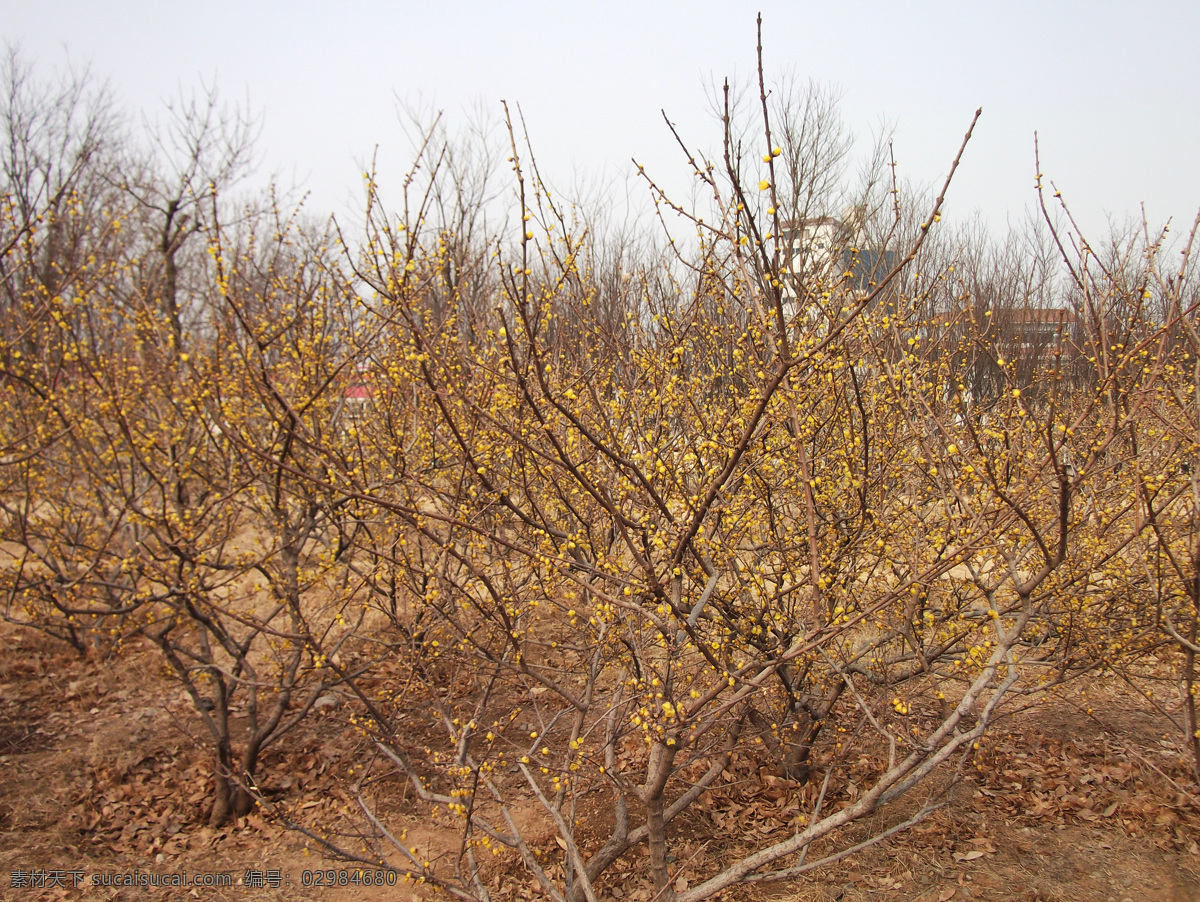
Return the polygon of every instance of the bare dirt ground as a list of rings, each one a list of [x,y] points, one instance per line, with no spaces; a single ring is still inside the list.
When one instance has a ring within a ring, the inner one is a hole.
[[[112,661],[85,658],[53,640],[0,625],[0,895],[0,899],[200,900],[411,900],[431,897],[425,886],[306,888],[303,872],[354,867],[328,858],[313,841],[257,814],[220,830],[204,826],[209,761],[187,702],[165,677],[153,655],[135,650]],[[1197,902],[1200,898],[1200,795],[1168,724],[1145,701],[1113,684],[1084,696],[1071,690],[997,727],[950,805],[890,842],[793,884],[739,888],[730,899],[811,902],[995,900],[999,902]],[[357,820],[345,780],[365,752],[345,736],[349,705],[328,708],[267,758],[260,787],[277,811],[300,823],[353,825]],[[704,813],[710,824],[693,824],[697,839],[680,847],[680,878],[686,882],[688,858],[719,859],[781,827],[769,780]],[[170,888],[95,886],[92,878],[110,874],[174,875],[186,870],[189,875],[227,873],[232,886]],[[652,895],[644,875],[618,861],[606,890],[609,898],[649,901]],[[534,898],[529,882],[516,867],[495,886],[495,898]],[[22,873],[37,871],[83,872],[79,888],[65,872],[62,886],[21,887]],[[424,816],[416,820],[408,841],[437,849],[439,824]],[[388,807],[402,812],[405,802],[394,791]],[[345,847],[361,841],[345,834],[336,838]]]

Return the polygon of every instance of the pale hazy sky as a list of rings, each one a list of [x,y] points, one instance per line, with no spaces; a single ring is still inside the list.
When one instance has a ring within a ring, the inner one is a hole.
[[[865,139],[884,119],[896,125],[896,154],[902,173],[919,184],[941,180],[976,106],[985,110],[946,210],[955,219],[978,209],[995,231],[1022,217],[1033,200],[1033,132],[1040,132],[1042,163],[1089,230],[1107,230],[1107,220],[1138,217],[1142,201],[1153,226],[1173,216],[1177,232],[1187,229],[1200,203],[1200,2],[865,2],[578,2],[269,2],[0,0],[0,39],[19,46],[47,77],[70,60],[108,78],[124,108],[154,115],[166,98],[215,79],[225,99],[248,101],[265,116],[259,148],[264,168],[311,189],[310,210],[348,212],[361,194],[361,164],[378,144],[383,175],[399,176],[408,156],[408,141],[398,122],[397,99],[445,110],[453,124],[478,104],[499,115],[501,98],[521,104],[541,164],[553,182],[568,188],[575,174],[624,186],[635,157],[670,187],[688,186],[687,169],[661,120],[662,108],[696,144],[714,146],[718,133],[709,111],[708,91],[725,76],[753,76],[756,11],[763,11],[767,75],[789,69],[840,89],[844,121]]]

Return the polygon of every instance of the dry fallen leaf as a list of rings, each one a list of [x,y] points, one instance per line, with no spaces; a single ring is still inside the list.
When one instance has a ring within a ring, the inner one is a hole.
[[[985,852],[977,849],[966,853],[953,853],[953,858],[960,862],[965,862],[975,860],[983,856]]]

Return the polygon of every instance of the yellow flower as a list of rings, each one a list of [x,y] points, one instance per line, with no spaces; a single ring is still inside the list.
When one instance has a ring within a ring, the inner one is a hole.
[[[770,188],[770,184],[768,180],[764,179],[759,182],[759,190],[764,191],[768,190]]]

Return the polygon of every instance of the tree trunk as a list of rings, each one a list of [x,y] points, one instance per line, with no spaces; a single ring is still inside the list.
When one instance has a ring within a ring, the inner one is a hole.
[[[651,874],[654,884],[656,902],[674,902],[675,897],[667,865],[667,845],[665,829],[663,795],[673,762],[674,751],[663,742],[657,742],[652,748],[647,769],[647,777],[642,794],[642,800],[645,805],[647,814],[647,837]]]
[[[227,742],[223,742],[218,752],[214,776],[216,783],[213,798],[213,804],[208,821],[209,827],[220,827],[232,819],[246,816],[253,808],[254,799],[240,783],[241,777],[234,769],[232,751]]]

